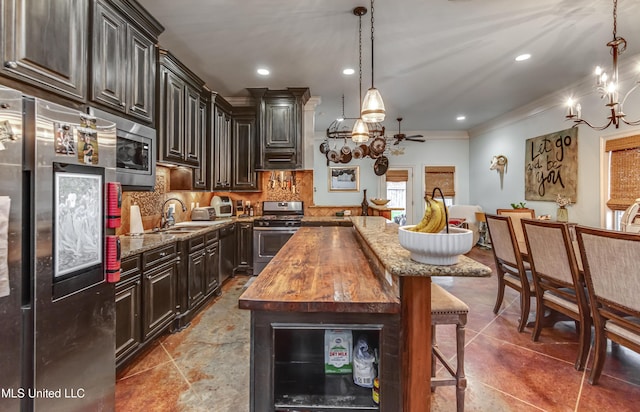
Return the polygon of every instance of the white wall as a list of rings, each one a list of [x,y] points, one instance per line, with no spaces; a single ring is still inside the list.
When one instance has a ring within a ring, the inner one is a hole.
[[[469,204],[469,142],[466,132],[409,131],[405,134],[421,134],[427,138],[425,143],[405,141],[396,146],[391,145],[385,154],[389,159],[389,168],[412,168],[414,172],[413,187],[414,206],[413,211],[413,220],[408,216],[408,224],[415,223],[422,217],[424,209],[423,197],[424,193],[424,166],[456,166],[456,203],[463,204]],[[368,157],[364,159],[353,160],[347,164],[336,164],[332,163],[328,166],[360,166],[360,192],[345,192],[337,193],[328,191],[328,168],[326,158],[319,150],[319,146],[324,140],[324,133],[316,132],[313,143],[314,201],[315,205],[348,206],[359,205],[363,199],[363,190],[367,188],[367,198],[376,197],[384,194],[378,193],[381,177],[376,176],[373,169],[375,160]],[[403,149],[405,154],[393,155],[389,149]],[[331,147],[336,143],[338,151],[344,144],[344,140],[336,142],[330,141]],[[348,143],[353,148],[355,143]]]
[[[607,112],[603,102],[593,90],[593,79],[589,78],[572,87],[546,97],[470,131],[470,189],[469,193],[470,203],[481,205],[485,211],[495,213],[496,208],[509,208],[511,203],[524,202],[524,175],[525,141],[530,138],[566,129],[574,123],[565,119],[566,109],[565,102],[570,95],[577,96],[582,106],[582,117],[597,125],[605,124]],[[604,227],[605,203],[608,197],[606,191],[606,160],[601,154],[601,143],[608,138],[640,133],[640,128],[623,125],[618,129],[612,126],[600,133],[585,125],[580,125],[578,133],[578,197],[575,204],[569,207],[569,220],[589,226]],[[508,169],[504,177],[504,188],[500,188],[498,172],[489,170],[491,157],[503,153],[508,159]],[[548,214],[555,218],[556,202],[538,201],[526,201],[526,206],[535,209],[537,215]],[[625,103],[625,112],[632,121],[640,119],[640,90],[636,90],[636,94]],[[631,75],[626,73],[621,89],[626,92],[631,85]]]

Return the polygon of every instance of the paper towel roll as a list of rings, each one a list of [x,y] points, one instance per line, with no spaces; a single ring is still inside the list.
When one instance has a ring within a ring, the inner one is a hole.
[[[144,232],[141,215],[139,205],[132,205],[130,208],[130,234],[134,235],[137,234],[141,234]]]

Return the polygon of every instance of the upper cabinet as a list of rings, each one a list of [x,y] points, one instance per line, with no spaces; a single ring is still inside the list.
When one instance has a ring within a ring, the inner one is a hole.
[[[213,144],[210,151],[212,159],[210,163],[211,168],[210,172],[211,190],[217,190],[226,191],[231,190],[231,166],[232,122],[231,114],[232,108],[230,104],[223,98],[213,92],[212,97],[211,111],[212,139]]]
[[[251,107],[244,108],[234,107],[233,112],[232,158],[232,188],[234,191],[251,190],[255,190],[259,189],[259,183],[258,174],[255,170],[256,150],[256,136],[255,132],[256,120],[255,110]]]
[[[157,127],[159,144],[158,161],[172,164],[192,167],[196,168],[200,166],[202,143],[206,137],[206,129],[202,130],[202,124],[199,117],[201,112],[201,96],[204,91],[204,82],[200,79],[169,52],[161,49],[159,55],[159,82],[158,115]]]
[[[248,88],[255,100],[257,120],[256,124],[257,140],[257,148],[256,170],[299,169],[303,167],[303,124],[304,106],[310,97],[309,88],[288,88],[284,90],[270,90],[266,88]]]
[[[208,91],[205,87],[205,93],[201,96],[197,116],[197,120],[202,138],[200,142],[201,148],[200,146],[201,159],[199,167],[194,169],[192,175],[192,189],[197,190],[206,190],[208,187],[208,176],[207,169],[211,163],[208,156],[209,148],[212,144],[211,137],[211,133],[209,123],[209,98]]]
[[[84,101],[86,93],[88,2],[84,0],[0,0],[0,44],[3,59],[1,71],[3,76],[18,80],[77,101]]]
[[[96,0],[93,5],[92,56],[91,78],[92,82],[90,98],[94,102],[147,123],[153,123],[154,117],[156,74],[156,53],[155,46],[157,39],[163,28],[153,17],[134,3],[124,0]]]

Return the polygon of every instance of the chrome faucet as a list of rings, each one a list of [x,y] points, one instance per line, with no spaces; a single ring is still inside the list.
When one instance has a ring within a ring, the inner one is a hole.
[[[161,218],[160,225],[161,229],[167,228],[175,225],[175,219],[170,208],[165,215],[165,207],[167,203],[173,200],[177,201],[181,204],[183,213],[187,211],[186,207],[182,200],[177,198],[173,197],[166,200],[163,204],[161,210]]]

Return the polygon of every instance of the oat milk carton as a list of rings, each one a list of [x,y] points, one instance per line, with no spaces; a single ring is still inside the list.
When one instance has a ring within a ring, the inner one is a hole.
[[[341,374],[352,373],[352,349],[353,345],[352,340],[352,332],[349,330],[325,330],[325,373],[330,374]]]

